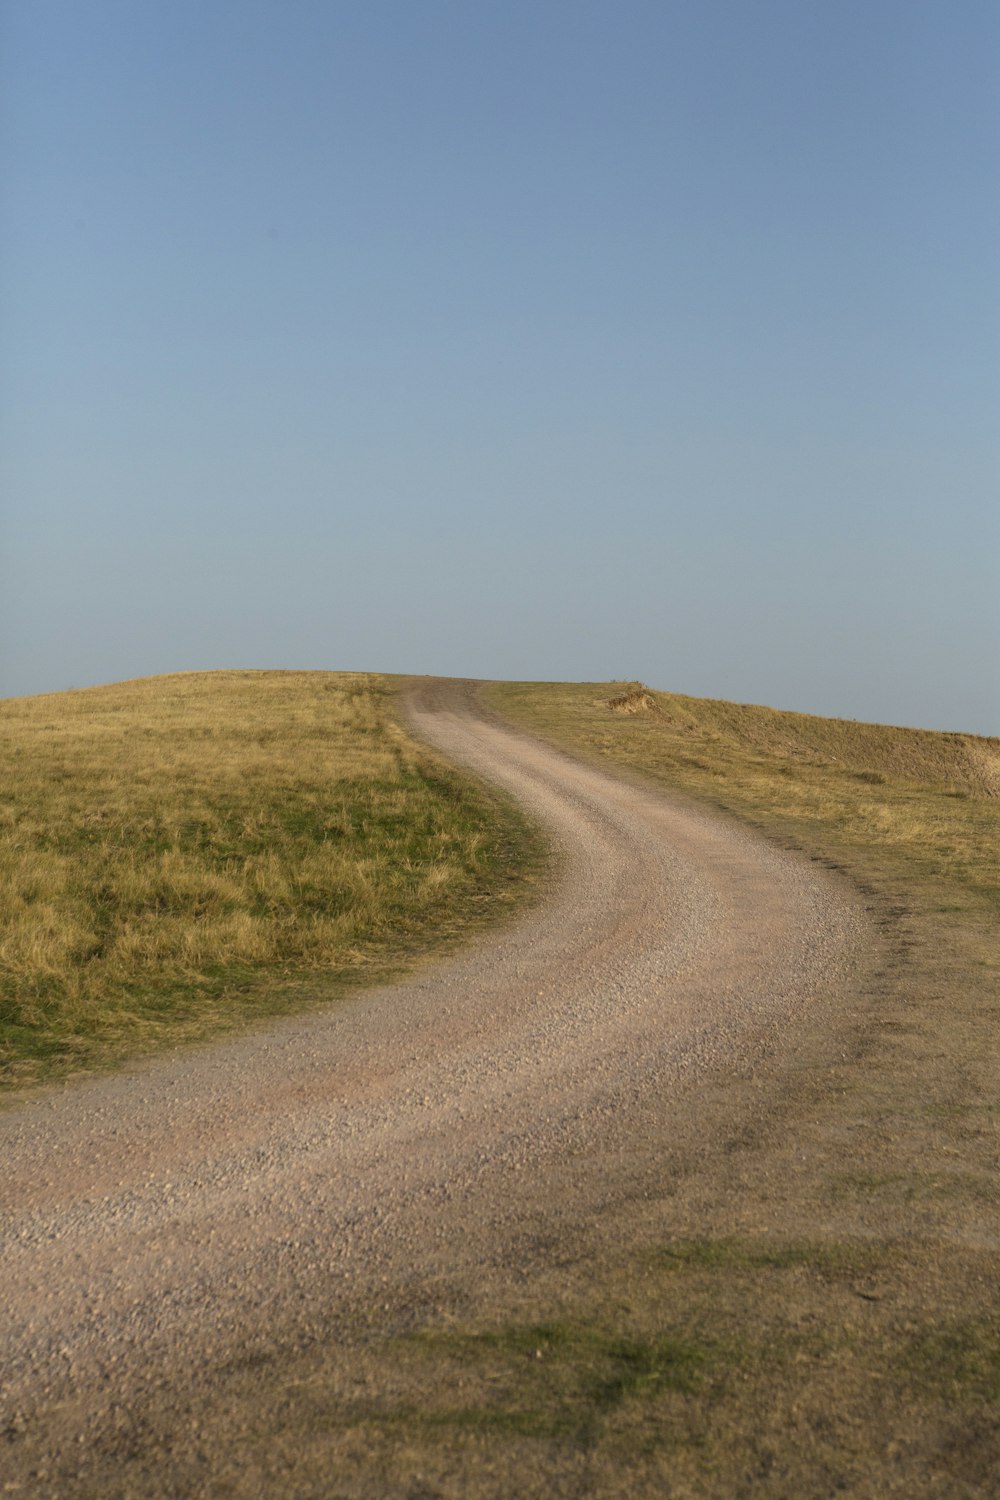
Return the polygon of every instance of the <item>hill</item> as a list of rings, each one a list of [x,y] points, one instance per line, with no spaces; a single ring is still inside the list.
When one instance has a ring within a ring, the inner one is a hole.
[[[1000,739],[847,721],[656,691],[636,683],[492,683],[487,690],[488,701],[499,711],[578,754],[627,769],[741,815],[817,853],[846,860],[855,870],[886,879],[938,882],[928,899],[995,910],[1000,897],[1000,875],[996,854],[1000,832]]]
[[[0,703],[0,1072],[8,1085],[91,1067],[168,1042],[211,1035],[258,1017],[329,999],[349,987],[386,977],[431,948],[439,949],[512,905],[533,871],[538,847],[513,806],[461,775],[408,734],[395,711],[397,682],[377,675],[315,672],[209,672],[173,675]]]

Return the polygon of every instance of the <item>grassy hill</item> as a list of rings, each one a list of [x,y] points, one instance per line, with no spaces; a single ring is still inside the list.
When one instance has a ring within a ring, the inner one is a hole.
[[[660,1180],[580,1243],[561,1245],[546,1279],[513,1285],[507,1306],[464,1296],[454,1314],[411,1333],[366,1341],[348,1389],[319,1351],[254,1439],[263,1465],[277,1437],[319,1447],[325,1485],[335,1437],[339,1478],[409,1491],[416,1472],[434,1493],[744,1496],[985,1496],[1000,1493],[1000,1012],[997,933],[1000,740],[839,721],[651,691],[640,684],[494,684],[483,693],[496,710],[578,755],[715,806],[844,874],[864,893],[876,941],[871,971],[856,994],[825,997],[754,1067],[700,1077],[693,1138],[682,1137],[665,1100],[662,1139],[635,1143],[659,1162]],[[393,680],[348,674],[216,673],[163,678],[0,705],[0,1007],[7,1074],[14,1081],[93,1066],[175,1038],[208,1035],[390,973],[512,906],[541,867],[538,847],[517,813],[416,745],[395,717]],[[539,1224],[558,1237],[546,1203]]]
[[[911,894],[922,881],[928,903],[995,913],[1000,896],[1000,739],[845,721],[650,690],[641,684],[494,683],[487,690],[488,700],[501,712],[576,753],[633,772],[745,816],[816,851],[841,858],[885,882],[895,873]]]
[[[7,1085],[90,1067],[166,1042],[210,1035],[253,1018],[329,998],[349,985],[373,981],[506,910],[528,886],[539,849],[519,814],[414,741],[396,718],[394,682],[374,675],[310,672],[214,672],[150,678],[82,691],[0,702],[0,1071]]]
[[[708,1076],[700,1082],[703,1145],[686,1152],[665,1135],[662,1199],[616,1226],[622,1247],[610,1262],[574,1268],[574,1294],[524,1299],[523,1320],[468,1329],[462,1351],[480,1374],[490,1423],[541,1431],[570,1414],[598,1493],[791,1496],[912,1494],[972,1498],[1000,1493],[1000,937],[997,920],[1000,897],[1000,740],[832,720],[652,691],[639,684],[494,684],[485,695],[496,709],[572,752],[717,807],[845,875],[863,892],[876,941],[871,974],[855,995],[804,1014],[782,1048],[750,1075]],[[606,1380],[588,1397],[599,1349],[617,1349],[616,1392],[628,1381],[629,1398],[608,1409]],[[518,1383],[515,1350],[533,1336],[545,1356],[545,1388]],[[503,1442],[489,1444],[492,1462],[501,1463]]]

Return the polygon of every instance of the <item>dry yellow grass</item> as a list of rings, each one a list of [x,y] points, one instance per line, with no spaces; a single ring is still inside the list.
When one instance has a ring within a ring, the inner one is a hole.
[[[840,722],[652,692],[637,684],[491,684],[485,696],[502,712],[574,752],[718,805],[849,873],[865,895],[865,957],[856,983],[821,982],[792,1025],[745,1062],[698,1069],[696,1085],[651,1097],[630,1140],[610,1130],[605,1170],[622,1163],[623,1191],[608,1185],[605,1212],[574,1223],[575,1152],[566,1156],[566,1201],[539,1194],[529,1162],[511,1183],[533,1269],[499,1255],[473,1287],[438,1270],[405,1310],[413,1331],[388,1335],[381,1306],[369,1310],[363,1338],[350,1346],[349,1380],[322,1338],[295,1360],[275,1360],[271,1414],[261,1417],[257,1366],[241,1395],[226,1388],[225,1422],[239,1421],[250,1463],[278,1492],[292,1467],[302,1493],[326,1494],[332,1470],[346,1493],[409,1493],[416,1473],[427,1492],[448,1495],[752,1496],[759,1500],[1000,1495],[1000,1233],[996,902],[997,742]]]
[[[16,1081],[94,1063],[167,1039],[204,1035],[245,1016],[284,1008],[312,992],[379,973],[408,953],[441,941],[515,898],[515,866],[535,847],[515,811],[459,776],[408,735],[394,716],[392,682],[366,674],[218,672],[164,677],[0,703],[0,1059]]]
[[[495,683],[487,691],[494,706],[530,728],[593,759],[613,763],[751,817],[809,847],[906,880],[929,882],[925,898],[932,903],[994,909],[1000,895],[1000,740],[959,733],[945,733],[833,719],[649,690],[642,684]]]
[[[998,741],[891,729],[651,692],[638,684],[491,684],[487,696],[501,712],[576,752],[720,805],[849,872],[866,893],[879,958],[860,992],[803,1014],[796,1041],[753,1068],[704,1078],[696,1143],[679,1141],[666,1099],[660,1188],[615,1206],[614,1220],[564,1244],[559,1206],[541,1205],[538,1233],[553,1249],[550,1274],[530,1284],[516,1270],[507,1300],[463,1289],[454,1311],[405,1336],[380,1337],[378,1308],[347,1384],[330,1377],[324,1341],[277,1369],[272,1414],[237,1429],[257,1474],[290,1449],[316,1463],[314,1493],[326,1493],[332,1460],[346,1488],[407,1489],[416,1473],[441,1493],[552,1494],[578,1490],[639,1496],[995,1495],[1000,1492],[1000,1250],[996,857]],[[84,931],[94,909],[71,842],[97,841],[90,884],[140,844],[188,850],[196,827],[216,853],[177,883],[188,910],[177,935],[201,922],[191,900],[213,901],[251,866],[278,914],[268,961],[244,971],[274,1002],[275,974],[324,961],[308,903],[291,919],[297,869],[330,838],[370,871],[373,921],[384,889],[401,912],[400,926],[467,922],[471,910],[495,911],[495,879],[524,855],[523,832],[395,730],[386,684],[374,679],[242,675],[148,683],[5,707],[8,763],[23,801],[7,854],[25,884],[16,897],[64,920],[78,898]],[[163,992],[172,1007],[215,1005],[209,968],[177,961]],[[375,965],[381,940],[362,930],[335,962]],[[409,837],[413,900],[392,884]],[[142,752],[145,694],[162,726]],[[305,808],[312,834],[281,820]],[[229,728],[210,744],[224,702]],[[433,1304],[448,1297],[443,1276],[432,1285]]]
[[[857,990],[809,1008],[759,1069],[703,1078],[699,1146],[688,1154],[664,1133],[662,1199],[620,1214],[617,1263],[591,1254],[524,1298],[514,1318],[499,1321],[489,1308],[461,1335],[462,1403],[435,1420],[451,1423],[450,1472],[460,1471],[463,1433],[471,1426],[492,1462],[530,1470],[515,1445],[533,1432],[536,1466],[557,1451],[539,1494],[584,1451],[595,1494],[712,1496],[983,1496],[1000,1494],[1000,1109],[1000,944],[997,931],[1000,740],[825,719],[651,691],[638,684],[497,684],[486,695],[498,710],[578,754],[723,808],[850,877],[865,896],[873,966]],[[523,1347],[542,1347],[544,1380],[526,1380]],[[481,1380],[476,1411],[465,1367],[472,1364]],[[650,704],[622,714],[621,702]]]

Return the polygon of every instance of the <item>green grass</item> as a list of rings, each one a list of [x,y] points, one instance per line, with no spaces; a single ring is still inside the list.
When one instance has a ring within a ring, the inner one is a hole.
[[[90,1068],[170,1042],[203,1037],[383,978],[425,952],[441,949],[517,904],[542,866],[539,843],[517,811],[416,743],[399,722],[393,681],[359,674],[219,672],[158,678],[0,703],[0,1070],[8,1086]]]
[[[363,1393],[338,1398],[320,1375],[297,1384],[291,1441],[308,1473],[320,1462],[319,1433],[349,1493],[351,1480],[395,1494],[413,1472],[422,1475],[432,1495],[546,1496],[552,1494],[812,1497],[843,1492],[875,1498],[887,1493],[982,1496],[994,1493],[1000,1396],[997,1323],[987,1312],[974,1317],[942,1310],[951,1282],[922,1247],[839,1241],[704,1237],[672,1242],[657,1254],[601,1262],[589,1286],[557,1292],[560,1316],[431,1328],[372,1344],[356,1355]],[[933,1279],[942,1307],[930,1313],[904,1287],[926,1289]],[[975,1274],[976,1257],[961,1256],[951,1269],[954,1276]]]
[[[588,1443],[598,1439],[604,1420],[626,1403],[654,1400],[670,1393],[693,1393],[700,1387],[704,1370],[719,1361],[719,1351],[694,1340],[663,1336],[648,1338],[633,1337],[591,1324],[554,1321],[537,1324],[511,1323],[483,1330],[436,1332],[418,1335],[408,1340],[408,1353],[437,1373],[438,1397],[422,1407],[404,1407],[388,1413],[385,1420],[442,1428],[453,1427],[542,1438],[555,1437]],[[488,1402],[450,1404],[447,1383],[440,1385],[441,1366],[457,1368],[467,1377],[477,1377],[489,1387]]]
[[[574,1265],[570,1278],[518,1289],[521,1312],[454,1323],[433,1321],[412,1333],[366,1337],[334,1381],[322,1349],[306,1353],[290,1373],[283,1357],[275,1370],[275,1427],[253,1438],[249,1459],[257,1469],[295,1477],[296,1493],[320,1495],[325,1476],[335,1471],[344,1493],[407,1494],[419,1475],[417,1493],[452,1497],[560,1494],[811,1497],[837,1493],[984,1496],[995,1493],[1000,1386],[996,1320],[981,1306],[976,1316],[945,1305],[956,1280],[977,1275],[976,1255],[960,1253],[946,1270],[925,1245],[817,1238],[793,1240],[772,1234],[671,1239],[654,1252],[620,1245],[618,1254]],[[554,1315],[537,1320],[524,1309],[549,1297]],[[923,1306],[929,1286],[936,1292],[937,1308]]]

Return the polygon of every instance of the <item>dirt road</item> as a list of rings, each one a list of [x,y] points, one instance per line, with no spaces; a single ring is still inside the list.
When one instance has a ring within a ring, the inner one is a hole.
[[[364,1494],[364,1463],[341,1490],[317,1478],[316,1455],[274,1437],[269,1478],[248,1460],[247,1436],[266,1429],[279,1392],[286,1412],[303,1362],[346,1391],[365,1339],[509,1299],[536,1275],[552,1273],[567,1246],[593,1230],[611,1240],[664,1177],[664,1141],[698,1136],[697,1098],[704,1078],[747,1077],[833,993],[853,984],[869,941],[862,905],[844,882],[734,824],[584,767],[484,716],[468,685],[430,682],[412,690],[409,717],[419,735],[516,796],[551,834],[560,874],[535,911],[467,952],[397,985],[234,1042],[176,1054],[125,1074],[54,1091],[0,1117],[3,1312],[0,1491],[38,1495]]]

